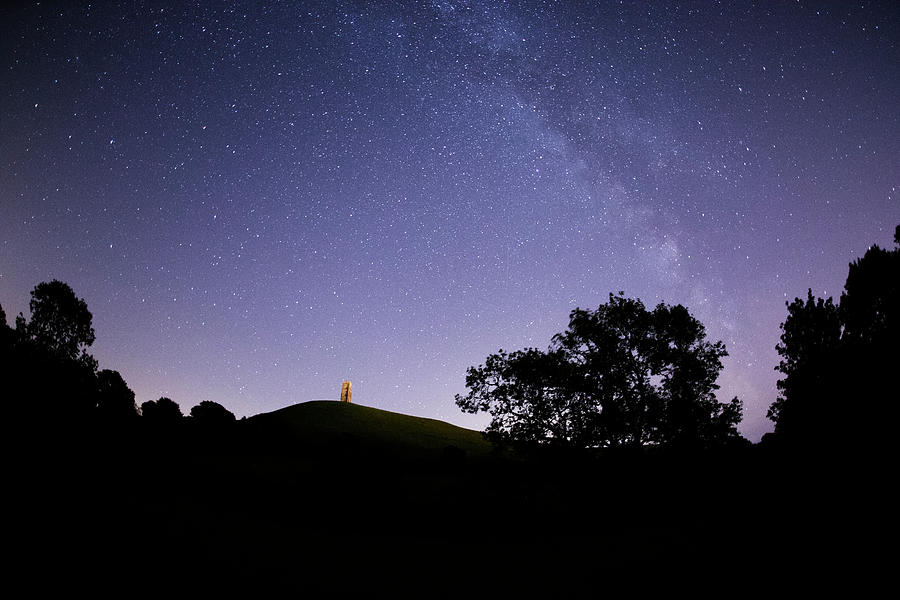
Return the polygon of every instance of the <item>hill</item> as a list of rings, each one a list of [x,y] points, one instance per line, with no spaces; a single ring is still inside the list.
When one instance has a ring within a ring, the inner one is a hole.
[[[456,426],[439,420],[413,416],[355,404],[332,401],[311,401],[294,405],[268,413],[263,413],[247,419],[245,426],[256,435],[278,440],[280,444],[301,448],[331,449],[338,453],[359,450],[427,457],[450,452],[463,452],[470,457],[484,457],[491,453],[493,446],[485,440],[480,432]]]

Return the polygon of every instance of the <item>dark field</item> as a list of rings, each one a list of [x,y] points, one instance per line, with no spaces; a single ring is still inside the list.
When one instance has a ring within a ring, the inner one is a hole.
[[[533,594],[603,596],[612,589],[628,589],[637,594],[673,588],[706,588],[729,596],[744,592],[843,586],[859,592],[883,574],[889,556],[874,553],[872,544],[895,531],[882,510],[890,504],[882,475],[838,455],[788,455],[756,445],[718,454],[588,454],[571,452],[497,450],[474,432],[440,422],[334,402],[304,404],[213,429],[186,423],[167,429],[102,430],[49,427],[14,432],[21,451],[11,462],[9,540],[14,548],[10,572],[36,592],[88,592],[123,596],[168,594],[237,595],[389,593],[433,597]]]

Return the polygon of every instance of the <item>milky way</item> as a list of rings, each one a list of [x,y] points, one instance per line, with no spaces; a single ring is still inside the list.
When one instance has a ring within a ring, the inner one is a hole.
[[[619,290],[650,305],[684,303],[730,351],[720,378],[720,400],[739,396],[746,403],[742,433],[753,441],[772,428],[764,413],[776,396],[775,350],[786,301],[807,292],[838,296],[850,262],[874,242],[887,248],[900,217],[900,54],[897,4],[736,3],[514,3],[500,2],[364,3],[147,3],[56,7],[33,3],[3,10],[0,38],[0,300],[8,316],[26,312],[32,286],[54,278],[68,282],[93,312],[97,341],[91,350],[102,367],[120,371],[141,402],[168,395],[186,410],[203,400],[215,400],[243,417],[307,400],[339,397],[341,380],[350,379],[357,403],[482,428],[487,419],[459,413],[452,396],[464,391],[465,370],[496,350],[546,346],[575,307],[595,308]]]

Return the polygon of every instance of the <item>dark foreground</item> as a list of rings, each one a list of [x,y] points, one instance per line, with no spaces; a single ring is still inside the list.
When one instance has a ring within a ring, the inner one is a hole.
[[[229,428],[202,429],[182,426],[163,431],[141,428],[17,428],[6,436],[18,446],[9,456],[7,546],[10,550],[8,586],[19,579],[31,594],[85,592],[122,597],[147,595],[310,596],[381,593],[422,597],[607,596],[615,589],[634,595],[674,589],[707,589],[722,596],[841,588],[857,593],[871,588],[892,569],[892,557],[875,549],[893,536],[891,474],[860,466],[859,460],[813,454],[788,456],[770,449],[749,447],[716,454],[623,454],[598,457],[546,452],[526,456],[472,457],[452,446],[441,452],[418,453],[410,449],[382,448],[337,438],[332,443],[302,444],[240,421]]]

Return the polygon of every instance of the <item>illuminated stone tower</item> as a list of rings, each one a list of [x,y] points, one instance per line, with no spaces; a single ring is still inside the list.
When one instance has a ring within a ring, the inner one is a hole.
[[[341,389],[340,402],[351,403],[352,390],[351,389],[351,381],[343,381]]]

